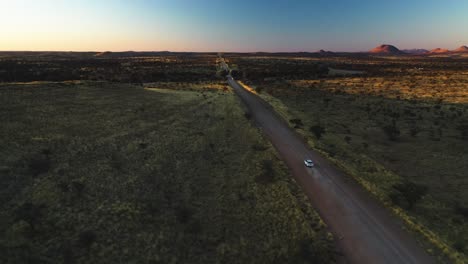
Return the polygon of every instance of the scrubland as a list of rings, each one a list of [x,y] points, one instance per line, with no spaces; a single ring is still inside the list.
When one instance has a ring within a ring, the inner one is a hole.
[[[5,263],[332,263],[335,257],[332,237],[269,143],[252,123],[235,95],[216,76],[199,80],[194,77],[208,69],[215,76],[216,66],[209,68],[212,59],[202,59],[204,66],[185,72],[183,63],[177,75],[155,80],[145,73],[142,78],[132,84],[125,78],[107,68],[103,69],[114,82],[90,80],[58,79],[53,83],[25,72],[23,78],[0,83],[0,178],[0,262]],[[49,73],[49,66],[37,68]],[[160,61],[164,58],[151,58]]]
[[[467,60],[462,58],[447,58],[389,57],[348,57],[309,58],[267,57],[261,58],[249,56],[238,57],[232,56],[230,62],[237,65],[244,81],[254,89],[280,113],[310,144],[347,172],[404,220],[408,228],[418,234],[428,251],[441,257],[442,262],[447,261],[446,257],[457,263],[467,263],[468,245],[468,177],[468,81]],[[275,76],[256,75],[258,64],[274,73],[285,64],[290,64],[293,68],[307,65],[303,71],[326,64],[335,69],[356,71],[339,74],[335,71],[328,75],[320,71],[310,73],[310,77],[281,71]]]

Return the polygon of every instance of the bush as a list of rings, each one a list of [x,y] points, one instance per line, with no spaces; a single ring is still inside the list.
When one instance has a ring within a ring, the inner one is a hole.
[[[190,208],[184,206],[176,210],[176,216],[179,222],[184,224],[190,222],[188,221],[192,218],[193,212]]]
[[[348,144],[351,142],[352,138],[349,136],[345,136],[344,139]]]
[[[455,212],[460,215],[466,218],[468,218],[468,207],[461,205],[458,201],[455,206]]]
[[[292,119],[291,118],[290,123],[294,124],[294,128],[302,128],[303,126],[302,120],[300,119],[295,118],[297,119]]]
[[[30,225],[34,230],[34,228],[43,216],[43,212],[44,206],[31,203],[32,202],[26,202],[17,208],[15,212],[15,217],[17,221],[22,220],[30,224]]]
[[[320,140],[322,136],[325,132],[325,129],[320,125],[313,125],[315,126],[311,126],[309,130],[311,131],[318,140]]]
[[[462,240],[458,240],[454,242],[453,246],[457,251],[462,252],[464,253],[465,251],[466,246],[466,242]]]
[[[462,124],[457,127],[457,128],[460,132],[461,136],[462,139],[467,140],[468,140],[468,124]]]
[[[304,239],[300,244],[300,248],[298,254],[298,263],[327,263],[336,258],[334,255],[329,253],[330,251],[327,244],[322,240],[314,239]]]
[[[428,190],[427,186],[426,186],[408,181],[404,181],[406,182],[396,184],[392,186],[394,190],[389,196],[393,203],[401,207],[405,206],[409,210],[413,208],[415,203],[419,201],[426,194]]]
[[[256,151],[264,151],[268,149],[268,146],[263,145],[259,143],[256,143],[252,145],[252,149]]]
[[[384,126],[383,129],[383,130],[387,136],[390,141],[395,141],[397,140],[399,135],[400,135],[400,130],[397,128],[395,120],[393,120],[391,125]]]
[[[421,129],[417,127],[413,127],[412,129],[411,127],[410,134],[412,137],[416,137],[421,131]]]
[[[97,236],[95,232],[91,230],[85,230],[79,234],[79,238],[78,241],[79,245],[83,247],[88,248],[96,241]]]
[[[262,172],[258,177],[257,175],[256,181],[259,183],[266,184],[274,182],[274,178],[275,176],[274,174],[273,163],[271,160],[263,160],[261,164],[262,166]]]
[[[72,180],[71,186],[72,190],[78,195],[82,195],[83,191],[84,191],[85,187],[84,183],[80,182],[81,181],[74,180],[73,182]]]
[[[48,156],[44,155],[45,154],[41,154],[33,157],[29,160],[28,165],[29,170],[33,177],[36,177],[41,174],[48,172],[51,166],[51,162]]]

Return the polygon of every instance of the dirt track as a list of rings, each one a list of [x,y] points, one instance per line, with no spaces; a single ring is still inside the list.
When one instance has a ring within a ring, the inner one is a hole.
[[[314,151],[309,149],[302,139],[285,123],[268,104],[256,95],[246,90],[232,78],[228,75],[228,83],[251,111],[252,115],[264,133],[271,141],[312,203],[335,236],[338,245],[348,263],[422,263],[427,264],[435,262],[402,227],[401,221],[392,215],[348,176],[339,170],[332,164]],[[303,162],[304,158],[311,158],[317,165],[311,169],[305,167]]]

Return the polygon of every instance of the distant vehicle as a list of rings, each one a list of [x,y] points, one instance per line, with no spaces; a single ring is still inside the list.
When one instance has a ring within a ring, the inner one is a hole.
[[[308,167],[313,167],[314,165],[313,161],[309,159],[305,159],[304,162],[305,166]]]

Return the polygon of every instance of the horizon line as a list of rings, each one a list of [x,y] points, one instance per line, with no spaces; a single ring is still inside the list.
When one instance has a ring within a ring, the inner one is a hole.
[[[325,52],[342,53],[369,53],[371,50],[361,51],[337,51],[322,49],[318,49],[314,51],[307,51],[303,50],[299,51],[245,51],[192,51],[188,50],[184,51],[158,50],[0,50],[0,52],[53,52],[86,53],[102,53],[106,52],[117,53],[133,52],[138,53],[193,53],[319,53],[323,51]],[[436,49],[446,49],[448,48],[435,47],[437,48],[405,48],[401,49],[397,47],[400,51],[422,49],[430,51]],[[447,49],[449,51],[453,51],[458,48],[463,47],[468,45],[462,45],[452,49]],[[388,45],[397,46],[390,44],[381,44],[375,47],[383,45]]]

